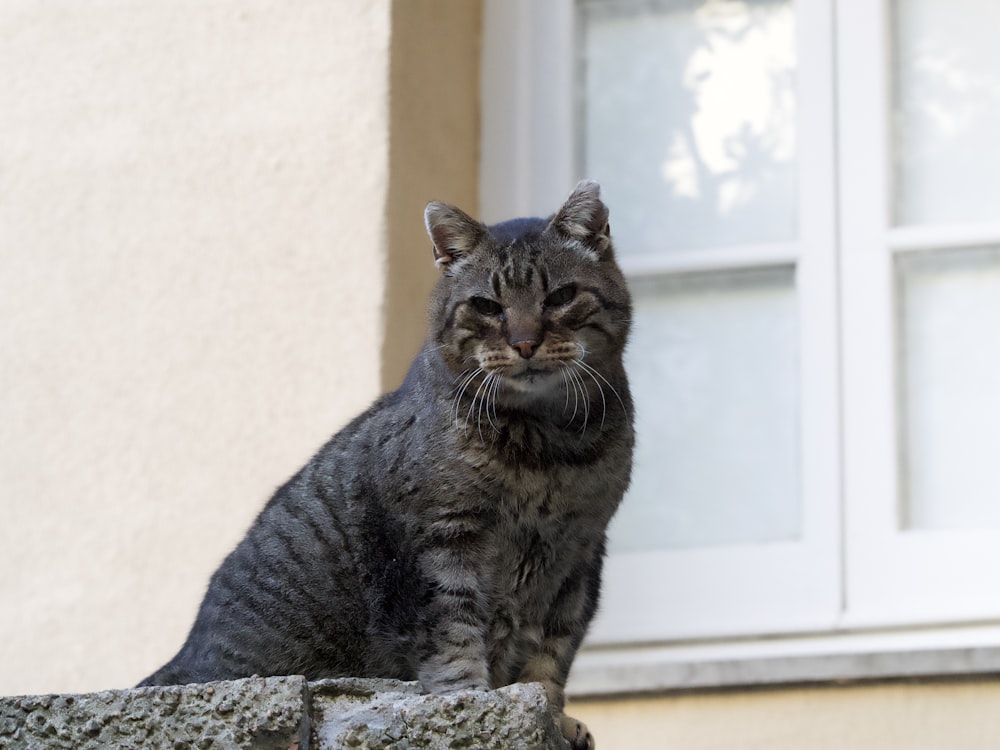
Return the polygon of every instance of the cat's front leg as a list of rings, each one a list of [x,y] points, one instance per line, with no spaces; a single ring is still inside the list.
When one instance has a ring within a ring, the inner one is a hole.
[[[439,546],[424,555],[424,574],[431,584],[431,595],[423,613],[427,639],[425,651],[420,663],[418,678],[426,692],[441,693],[461,689],[490,690],[489,670],[486,645],[488,572],[484,563],[488,556],[481,553],[485,542],[467,537],[462,540],[457,537],[446,540],[452,543]]]
[[[525,664],[518,678],[518,682],[540,682],[545,689],[549,703],[559,728],[573,750],[595,750],[595,741],[584,723],[564,714],[565,686],[571,664],[591,618],[595,612],[599,593],[602,553],[597,553],[591,563],[575,571],[564,581],[546,618],[538,645]]]
[[[519,676],[518,682],[537,682],[543,685],[555,720],[563,736],[569,743],[571,750],[595,750],[596,745],[592,735],[584,723],[564,713],[565,697],[564,688],[568,671],[568,665],[576,648],[569,636],[559,636],[544,638],[538,652],[530,658]]]

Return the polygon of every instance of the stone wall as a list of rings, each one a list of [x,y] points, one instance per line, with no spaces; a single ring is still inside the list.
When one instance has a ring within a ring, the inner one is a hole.
[[[388,680],[337,679],[308,683],[301,677],[252,678],[226,682],[104,691],[91,694],[0,697],[0,748],[31,750],[58,748],[80,750],[149,748],[167,750],[315,750],[395,748],[410,749],[481,748],[485,750],[563,750],[566,746],[550,717],[541,685],[521,683],[489,692],[461,691],[441,696],[420,694],[418,684]]]

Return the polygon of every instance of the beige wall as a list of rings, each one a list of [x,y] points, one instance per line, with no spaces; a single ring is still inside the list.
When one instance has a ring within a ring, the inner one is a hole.
[[[478,209],[479,147],[479,61],[481,8],[478,2],[467,0],[397,0],[392,11],[392,60],[389,76],[389,183],[387,197],[388,220],[385,331],[382,348],[383,390],[397,388],[426,333],[425,306],[437,273],[424,224],[424,207],[430,199],[456,203],[474,214]]]
[[[871,750],[995,750],[1000,736],[1000,682],[976,683],[908,684],[827,687],[695,694],[613,701],[576,701],[567,710],[588,724],[602,750]]]
[[[0,435],[0,693],[76,691],[133,684],[171,655],[184,637],[211,572],[270,494],[337,428],[398,377],[422,336],[424,299],[433,269],[420,215],[426,199],[441,197],[475,206],[476,96],[479,4],[460,0],[391,3],[387,0],[150,0],[140,3],[13,0],[0,8]],[[444,26],[423,24],[421,9],[439,14],[450,6]],[[414,63],[399,67],[396,50]]]
[[[481,5],[474,0],[397,0],[392,9],[393,39],[390,75],[390,103],[389,182],[387,196],[387,265],[385,325],[382,353],[384,390],[397,388],[426,332],[425,310],[428,293],[437,275],[423,222],[423,209],[430,199],[452,202],[475,214],[478,209],[479,115],[479,72]]]

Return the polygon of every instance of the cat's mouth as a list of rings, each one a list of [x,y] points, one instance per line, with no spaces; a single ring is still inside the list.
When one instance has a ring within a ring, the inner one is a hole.
[[[549,383],[557,373],[557,368],[530,364],[526,364],[515,373],[508,373],[503,380],[512,390],[521,392],[536,391],[547,388]]]
[[[526,381],[530,381],[542,378],[546,378],[557,374],[559,368],[556,363],[549,361],[537,361],[531,360],[526,362],[515,372],[509,372],[509,377],[519,380]]]
[[[552,374],[553,370],[546,368],[527,366],[520,372],[513,377],[532,379],[541,376]]]

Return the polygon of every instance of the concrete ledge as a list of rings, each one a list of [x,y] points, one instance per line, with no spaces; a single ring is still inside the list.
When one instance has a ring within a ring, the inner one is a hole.
[[[407,749],[482,748],[486,750],[564,750],[567,746],[552,721],[541,685],[519,684],[488,692],[462,691],[440,696],[420,694],[418,684],[388,680],[339,679],[308,683],[299,676],[248,679],[192,685],[115,690],[79,695],[18,696],[0,699],[0,748],[96,750],[100,748],[148,748],[168,750],[323,750],[392,748]]]
[[[191,685],[114,690],[78,695],[54,695],[0,698],[0,748],[65,748],[75,750],[106,748],[161,748],[173,750],[195,750],[249,748],[256,750],[287,750],[294,747],[306,747],[309,739],[308,686],[302,677],[275,677]]]
[[[443,695],[423,695],[416,683],[364,680],[330,680],[311,684],[314,727],[312,737],[316,750],[333,750],[341,748],[480,748],[487,750],[529,749],[534,750],[562,750],[567,747],[550,715],[542,686],[538,684],[516,684],[488,692],[460,691]]]

